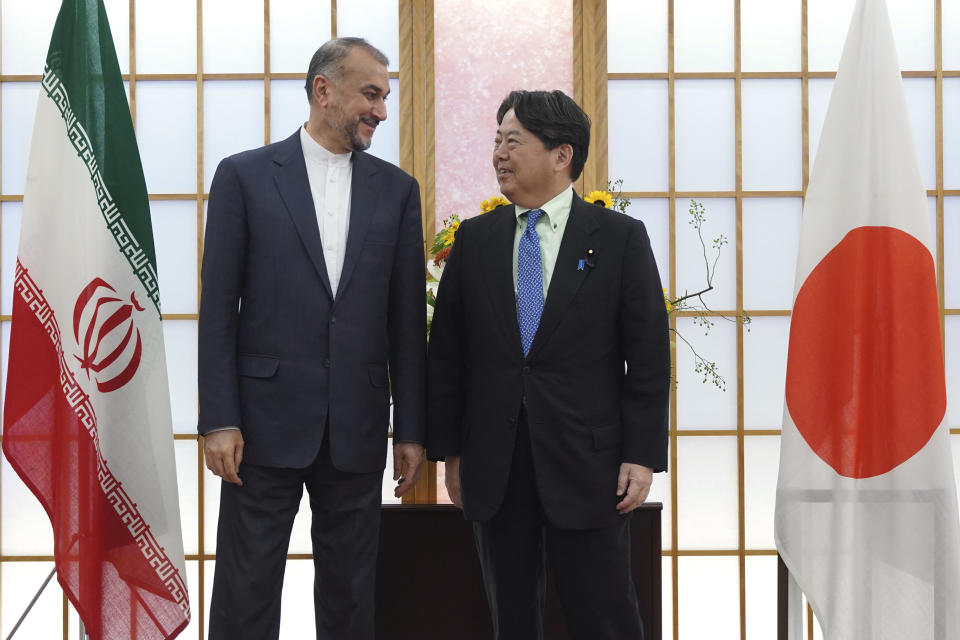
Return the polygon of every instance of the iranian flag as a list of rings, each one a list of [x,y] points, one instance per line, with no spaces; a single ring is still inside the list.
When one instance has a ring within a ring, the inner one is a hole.
[[[129,110],[104,7],[100,0],[64,0],[54,29],[42,79],[25,190],[15,282],[2,448],[8,460],[45,509],[53,527],[57,576],[92,639],[172,639],[187,625],[190,615],[185,576],[155,254],[146,190]]]
[[[826,640],[955,640],[960,637],[960,525],[946,413],[945,377],[936,279],[926,194],[913,141],[891,28],[884,0],[857,1],[826,118],[804,206],[789,347],[775,526],[777,549],[816,613]]]

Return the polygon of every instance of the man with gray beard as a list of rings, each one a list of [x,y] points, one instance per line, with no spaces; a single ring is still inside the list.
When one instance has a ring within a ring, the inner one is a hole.
[[[313,520],[311,531],[316,576],[314,593],[317,638],[372,640],[375,572],[383,473],[392,393],[395,494],[401,496],[415,484],[424,458],[425,356],[424,260],[419,189],[415,180],[396,167],[366,153],[377,125],[387,118],[385,100],[390,91],[386,56],[361,38],[341,38],[325,43],[312,58],[305,84],[311,111],[307,122],[286,140],[224,159],[211,185],[204,250],[199,328],[199,424],[207,467],[222,480],[216,567],[208,628],[210,640],[275,639],[279,636],[281,591],[290,534],[305,485],[309,494]]]

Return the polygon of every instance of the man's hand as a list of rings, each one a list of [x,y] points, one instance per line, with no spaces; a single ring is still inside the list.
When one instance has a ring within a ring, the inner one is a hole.
[[[621,463],[618,481],[617,496],[623,498],[616,506],[617,511],[622,515],[627,514],[641,505],[646,499],[649,493],[652,482],[653,473],[651,468],[631,463]]]
[[[446,456],[445,461],[445,485],[449,496],[454,505],[462,509],[463,508],[460,483],[460,456]]]
[[[425,460],[425,454],[424,447],[417,443],[397,442],[393,444],[394,481],[399,481],[394,491],[395,497],[399,498],[409,491],[418,481],[422,466]]]
[[[242,486],[242,481],[238,475],[239,466],[242,460],[244,443],[241,431],[237,429],[226,429],[210,433],[205,436],[203,445],[206,467],[213,473],[228,482]]]

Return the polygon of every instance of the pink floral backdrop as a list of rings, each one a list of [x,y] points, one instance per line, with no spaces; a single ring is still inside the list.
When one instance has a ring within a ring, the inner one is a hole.
[[[572,3],[567,0],[533,0],[526,2],[511,0],[437,0],[434,7],[436,139],[435,176],[437,229],[443,219],[455,213],[468,218],[478,213],[481,201],[499,193],[491,162],[497,110],[502,99],[513,89],[559,89],[573,96],[573,62]]]

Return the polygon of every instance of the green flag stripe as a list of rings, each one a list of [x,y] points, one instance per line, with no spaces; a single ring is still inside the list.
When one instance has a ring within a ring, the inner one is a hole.
[[[102,0],[64,0],[53,31],[42,83],[44,91],[57,106],[66,125],[68,138],[88,168],[105,222],[136,276],[141,280],[159,313],[159,293],[156,269],[156,257],[146,187],[129,108],[106,14]]]

